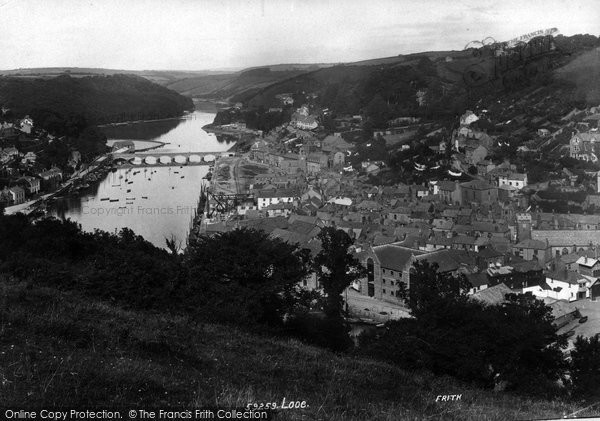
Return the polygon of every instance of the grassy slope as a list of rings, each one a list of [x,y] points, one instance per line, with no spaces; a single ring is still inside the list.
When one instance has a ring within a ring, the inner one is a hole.
[[[75,295],[3,281],[0,286],[0,400],[6,407],[92,406],[180,406],[213,405],[239,407],[251,402],[280,402],[282,398],[308,401],[309,409],[282,412],[276,419],[312,419],[335,420],[459,419],[486,420],[541,418],[574,412],[579,408],[557,402],[533,401],[476,389],[447,378],[438,378],[426,373],[412,373],[372,360],[341,356],[291,340],[285,341],[251,335],[230,327],[198,324],[184,318],[126,311],[107,304],[82,299]],[[434,402],[437,394],[462,394],[462,401],[442,404]]]
[[[572,61],[566,65],[556,70],[558,77],[565,80],[571,81],[575,83],[578,94],[590,104],[597,105],[600,101],[600,47],[590,50],[578,56]]]

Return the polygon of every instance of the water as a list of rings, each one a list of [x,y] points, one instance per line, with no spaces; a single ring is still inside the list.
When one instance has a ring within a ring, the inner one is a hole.
[[[98,229],[110,232],[114,232],[127,227],[159,247],[165,247],[165,239],[173,236],[184,245],[199,197],[202,185],[207,181],[202,179],[208,172],[208,166],[169,166],[163,167],[124,168],[110,173],[97,185],[84,192],[78,197],[69,197],[58,200],[55,206],[54,214],[78,222],[86,232]],[[196,111],[181,119],[134,123],[127,125],[103,127],[110,141],[121,140],[132,140],[141,142],[144,148],[148,141],[158,141],[168,144],[156,151],[173,152],[220,152],[228,150],[234,144],[219,141],[215,136],[202,130],[202,126],[212,122],[216,114]]]

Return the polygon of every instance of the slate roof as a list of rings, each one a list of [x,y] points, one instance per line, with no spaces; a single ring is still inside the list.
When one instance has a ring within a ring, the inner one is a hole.
[[[589,244],[600,244],[600,230],[532,230],[531,235],[533,240],[539,240],[543,241],[548,240],[550,246],[555,247],[572,247],[573,245],[580,246],[589,246]]]
[[[401,246],[390,244],[386,245],[372,247],[383,269],[384,268],[398,271],[402,271],[406,265],[411,259],[412,256],[419,256],[425,254],[425,252]]]
[[[541,250],[545,250],[548,247],[545,241],[529,239],[527,239],[520,242],[513,247],[518,248]]]
[[[505,301],[505,295],[513,292],[510,288],[503,283],[499,283],[499,284],[485,289],[476,293],[471,296],[472,299],[476,300],[488,305],[496,305],[501,303]]]

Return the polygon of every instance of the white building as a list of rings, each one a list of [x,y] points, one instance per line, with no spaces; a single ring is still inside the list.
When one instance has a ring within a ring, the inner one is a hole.
[[[297,195],[293,191],[285,189],[287,190],[266,190],[262,191],[257,194],[257,198],[258,210],[261,210],[273,204],[286,203],[292,203],[297,199]]]
[[[512,173],[505,175],[500,175],[498,179],[498,183],[499,187],[504,186],[516,187],[518,190],[522,189],[528,185],[527,174],[523,173]]]

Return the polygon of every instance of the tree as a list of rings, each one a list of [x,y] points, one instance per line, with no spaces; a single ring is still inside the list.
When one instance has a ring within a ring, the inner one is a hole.
[[[408,294],[403,297],[408,299],[411,312],[415,317],[428,312],[436,307],[442,301],[448,300],[453,301],[466,301],[469,285],[464,276],[454,276],[449,273],[439,273],[437,263],[430,264],[427,260],[414,261],[413,267],[410,270],[410,283]]]
[[[349,253],[349,247],[352,245],[353,241],[345,232],[334,227],[327,227],[322,229],[318,236],[322,244],[322,249],[314,259],[314,269],[317,275],[319,281],[323,287],[325,294],[324,312],[330,318],[340,318],[342,309],[343,300],[341,295],[348,286],[355,280],[364,275],[365,269],[355,257]]]
[[[184,262],[189,274],[186,294],[205,304],[210,311],[218,312],[226,318],[228,312],[236,322],[243,322],[239,317],[245,317],[246,321],[276,325],[281,323],[285,317],[307,303],[301,298],[307,298],[298,285],[309,274],[310,260],[308,252],[276,238],[271,238],[266,232],[243,228],[211,236],[201,236],[192,241],[186,250]]]
[[[466,296],[464,278],[438,273],[436,265],[424,261],[415,263],[412,269],[409,295],[412,318],[388,323],[386,332],[378,342],[369,345],[367,352],[378,357],[382,357],[408,369],[427,369],[439,374],[447,374],[488,387],[504,384],[508,388],[531,394],[546,395],[557,390],[556,381],[563,378],[566,368],[562,350],[566,345],[566,338],[556,333],[551,309],[530,294],[508,294],[503,305],[484,305]]]
[[[579,335],[574,342],[574,348],[570,354],[571,359],[570,366],[570,370],[573,393],[576,397],[592,400],[598,400],[600,396],[600,336],[596,335],[588,339]]]
[[[386,102],[380,94],[376,94],[372,99],[366,106],[364,111],[367,118],[371,121],[374,126],[379,128],[387,126],[387,121],[389,117],[389,108]]]

